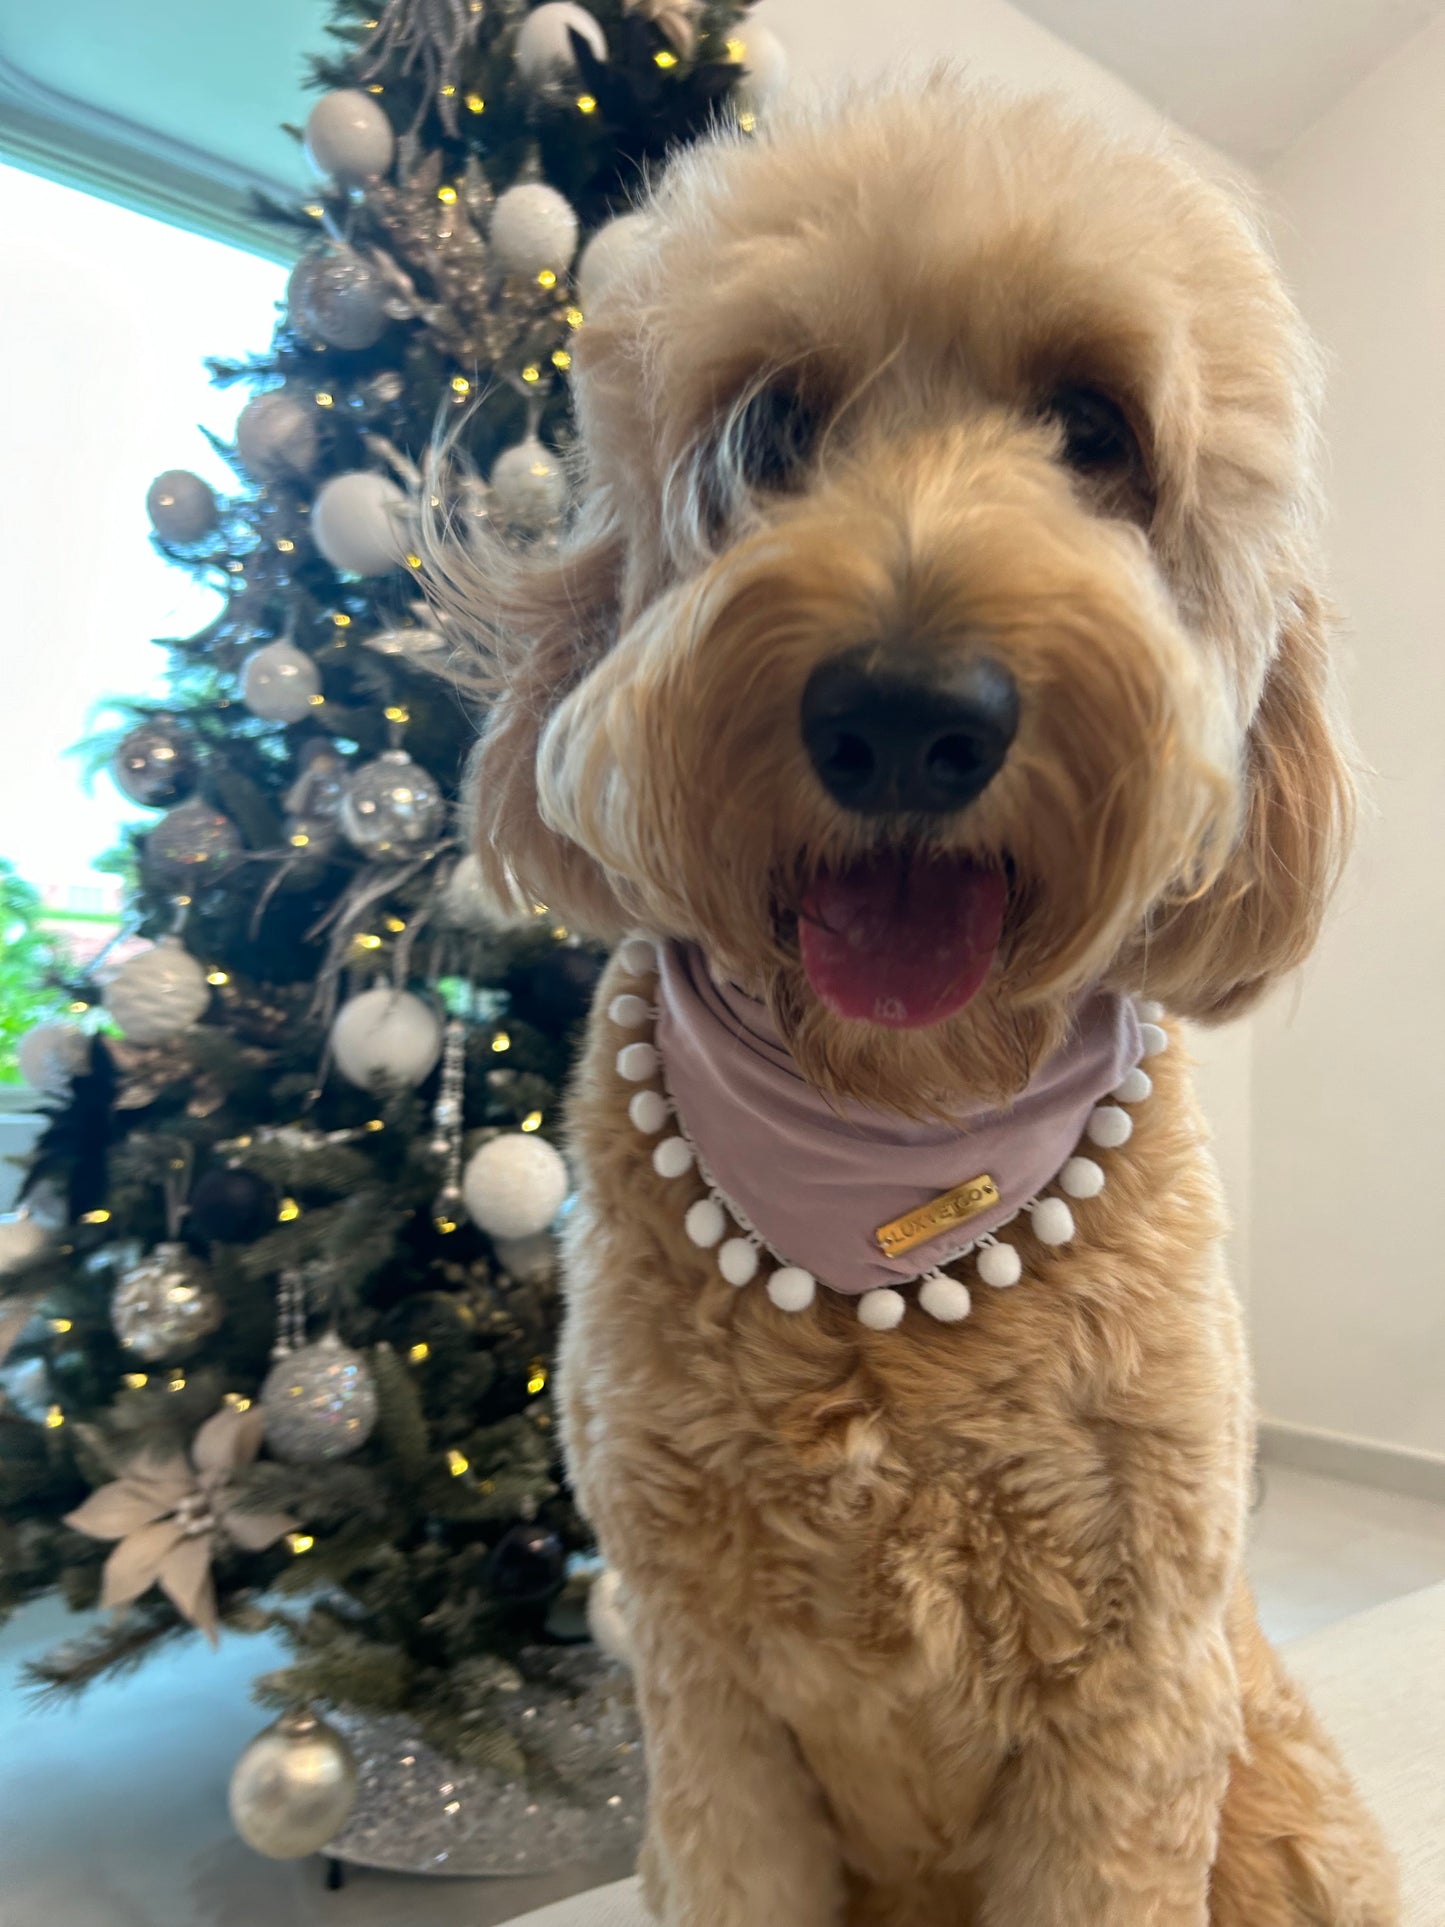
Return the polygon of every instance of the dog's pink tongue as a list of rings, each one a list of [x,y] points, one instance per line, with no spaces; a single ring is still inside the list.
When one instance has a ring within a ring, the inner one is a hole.
[[[905,865],[896,859],[879,859],[819,877],[803,907],[800,929],[802,963],[812,990],[835,1015],[888,1027],[907,1028],[936,1024],[963,1007],[982,986],[1001,939],[1006,885],[1002,874],[957,858]]]

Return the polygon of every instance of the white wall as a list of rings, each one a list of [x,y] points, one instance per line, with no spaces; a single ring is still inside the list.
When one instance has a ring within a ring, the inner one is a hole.
[[[1252,1271],[1255,1344],[1262,1409],[1293,1425],[1445,1455],[1445,1013],[1445,110],[1445,18],[1440,18],[1360,84],[1266,175],[1278,208],[1277,240],[1304,310],[1334,359],[1327,430],[1332,462],[1332,555],[1338,597],[1350,620],[1348,695],[1364,758],[1373,769],[1373,804],[1341,910],[1297,992],[1282,997],[1254,1022]]]

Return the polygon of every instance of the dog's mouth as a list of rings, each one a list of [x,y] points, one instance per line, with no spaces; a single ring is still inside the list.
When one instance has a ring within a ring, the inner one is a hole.
[[[835,1016],[890,1028],[916,1028],[938,1024],[963,1008],[982,989],[1002,941],[1008,885],[1004,871],[961,856],[917,856],[898,852],[874,854],[844,869],[820,872],[803,898],[798,925],[801,960],[810,988]]]

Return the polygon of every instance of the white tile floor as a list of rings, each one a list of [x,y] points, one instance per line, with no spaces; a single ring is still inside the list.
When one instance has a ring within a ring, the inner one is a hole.
[[[320,1862],[274,1864],[252,1856],[229,1829],[224,1786],[234,1757],[262,1718],[247,1699],[247,1681],[272,1661],[259,1642],[229,1641],[215,1657],[199,1645],[178,1650],[129,1679],[97,1688],[79,1711],[41,1714],[27,1709],[14,1690],[15,1665],[26,1651],[65,1636],[65,1618],[46,1603],[21,1616],[0,1637],[0,1927],[257,1927],[492,1927],[565,1892],[611,1877],[622,1869],[571,1870],[542,1881],[493,1883],[354,1874],[340,1894],[323,1891]],[[1445,1577],[1445,1508],[1278,1467],[1266,1469],[1263,1503],[1255,1520],[1251,1561],[1266,1631],[1282,1641]]]

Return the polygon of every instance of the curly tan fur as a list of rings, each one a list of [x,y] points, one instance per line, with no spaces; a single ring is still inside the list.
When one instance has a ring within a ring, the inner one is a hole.
[[[649,201],[650,245],[579,337],[584,505],[560,552],[522,565],[491,548],[441,559],[453,605],[482,630],[500,695],[475,774],[480,851],[501,896],[538,895],[584,927],[686,938],[770,1001],[803,1071],[827,1090],[914,1115],[1017,1090],[1060,1037],[1078,990],[1099,983],[1163,997],[1177,1013],[1209,1018],[1244,1007],[1309,950],[1347,842],[1352,790],[1329,707],[1326,627],[1315,582],[1314,355],[1245,210],[1173,153],[1124,147],[1044,103],[1003,103],[941,78],[781,122],[757,142],[726,135],[676,160]],[[1185,1065],[1171,1052],[1130,1146],[1064,1252],[1022,1243],[1027,1282],[946,1329],[911,1308],[897,1331],[875,1335],[830,1296],[801,1318],[720,1282],[626,1127],[612,1028],[600,1013],[571,1108],[582,1201],[571,1228],[561,1398],[576,1489],[626,1590],[652,1770],[647,1889],[665,1927],[1389,1927],[1397,1917],[1388,1855],[1339,1763],[1258,1634],[1240,1563],[1253,1422],[1236,1306],[1220,1271],[1221,1205]],[[958,1016],[919,1032],[841,1021],[812,997],[799,962],[795,918],[810,877],[877,846],[880,826],[838,809],[811,773],[797,724],[808,674],[838,649],[900,640],[943,661],[986,648],[1017,680],[1023,720],[1006,765],[975,805],[949,818],[883,826],[896,847],[1007,866],[1005,943],[985,988]],[[1066,379],[1107,387],[1128,413],[1149,465],[1147,506],[1071,474],[1040,399]],[[740,427],[748,399],[782,370],[829,422],[803,483],[785,496],[749,489]]]

